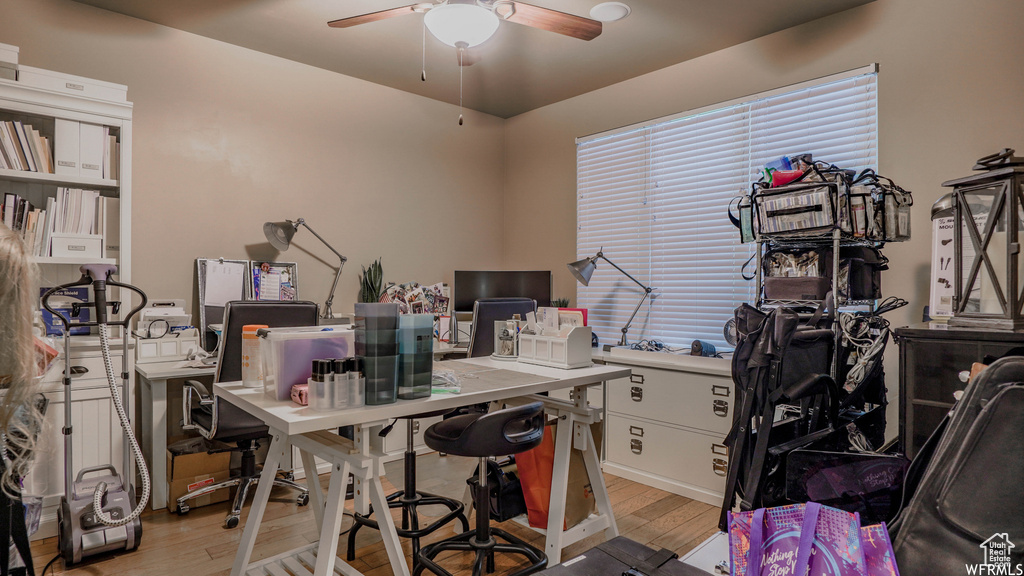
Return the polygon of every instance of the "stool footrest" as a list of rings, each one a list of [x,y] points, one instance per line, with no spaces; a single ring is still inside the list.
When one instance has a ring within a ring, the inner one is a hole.
[[[476,532],[465,532],[422,548],[416,559],[414,576],[418,576],[425,570],[440,576],[451,576],[453,575],[435,562],[434,557],[445,551],[476,551],[477,557],[473,571],[473,576],[479,576],[484,573],[485,562],[493,568],[493,553],[517,554],[525,556],[531,564],[515,572],[509,576],[525,576],[544,569],[547,565],[547,558],[544,552],[521,539],[501,529],[491,528],[491,539],[483,544],[476,542]],[[498,539],[505,540],[507,544],[499,543]]]

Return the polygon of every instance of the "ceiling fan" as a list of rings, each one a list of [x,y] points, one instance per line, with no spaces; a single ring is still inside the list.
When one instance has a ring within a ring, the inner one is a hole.
[[[432,2],[423,2],[336,20],[328,22],[329,27],[345,28],[414,13],[424,13],[424,24],[433,35],[443,42],[458,49],[462,52],[487,40],[497,30],[500,21],[504,20],[589,41],[602,33],[602,23],[596,20],[536,6],[513,0],[436,0]],[[460,62],[461,65],[470,65],[476,60],[471,58]]]
[[[489,39],[497,30],[502,20],[508,21],[589,41],[601,34],[603,22],[512,0],[433,0],[331,21],[327,25],[336,28],[345,28],[414,13],[424,13],[424,65],[420,80],[426,81],[426,30],[440,41],[455,48],[460,68],[459,104],[460,108],[459,125],[463,125],[462,106],[462,67],[473,64],[478,58],[470,49]]]

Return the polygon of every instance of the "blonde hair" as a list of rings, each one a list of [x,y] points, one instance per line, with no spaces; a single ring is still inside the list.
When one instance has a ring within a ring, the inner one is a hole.
[[[33,316],[38,300],[38,270],[25,250],[25,246],[15,233],[5,226],[0,225],[0,390],[0,432],[5,434],[7,452],[0,481],[0,489],[12,496],[20,493],[20,479],[27,473],[38,433],[42,423],[42,415],[36,406],[35,400],[39,388],[37,356],[32,330]]]

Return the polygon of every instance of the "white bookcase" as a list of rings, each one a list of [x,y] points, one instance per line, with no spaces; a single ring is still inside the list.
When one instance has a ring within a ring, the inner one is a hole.
[[[124,101],[112,101],[90,96],[90,85],[70,77],[64,90],[59,84],[43,87],[17,81],[0,79],[0,121],[19,121],[30,124],[53,143],[56,119],[63,119],[106,127],[120,142],[117,180],[0,169],[0,199],[6,193],[13,193],[29,200],[38,208],[46,208],[46,198],[55,196],[59,187],[96,190],[106,197],[119,198],[119,238],[105,238],[105,246],[115,248],[103,258],[40,257],[41,285],[50,286],[76,281],[80,276],[79,265],[87,263],[109,263],[118,265],[118,281],[131,283],[131,183],[132,103]],[[72,336],[71,362],[85,371],[73,378],[71,402],[73,415],[74,473],[84,467],[110,463],[116,466],[122,474],[122,435],[110,398],[100,356],[98,337]],[[25,493],[43,496],[43,518],[35,539],[56,535],[56,511],[63,493],[63,440],[61,431],[65,401],[62,380],[63,365],[57,365],[44,377],[44,392],[50,401],[46,419],[48,425],[41,437],[35,463],[25,483]],[[131,307],[130,295],[113,292],[109,298],[121,301],[123,313]],[[115,371],[121,372],[120,340],[113,344]],[[134,396],[134,366],[125,367],[131,378],[131,388]]]

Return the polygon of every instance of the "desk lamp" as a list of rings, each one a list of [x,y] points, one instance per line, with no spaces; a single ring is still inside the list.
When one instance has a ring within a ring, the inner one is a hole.
[[[568,268],[575,278],[585,286],[587,286],[596,269],[598,259],[603,259],[616,269],[643,289],[644,293],[641,299],[637,304],[627,322],[621,329],[622,335],[619,342],[619,346],[628,346],[627,332],[640,307],[654,289],[644,285],[631,275],[604,256],[603,252],[599,251],[595,256],[585,258],[581,260],[568,264]]]
[[[340,262],[332,287],[321,314],[321,318],[328,319],[333,318],[332,305],[333,299],[343,266],[348,259],[339,253],[307,224],[304,219],[300,218],[295,221],[287,220],[283,222],[265,222],[263,230],[268,241],[274,248],[282,252],[288,250],[292,239],[299,227],[303,226],[307,229],[339,258]]]

